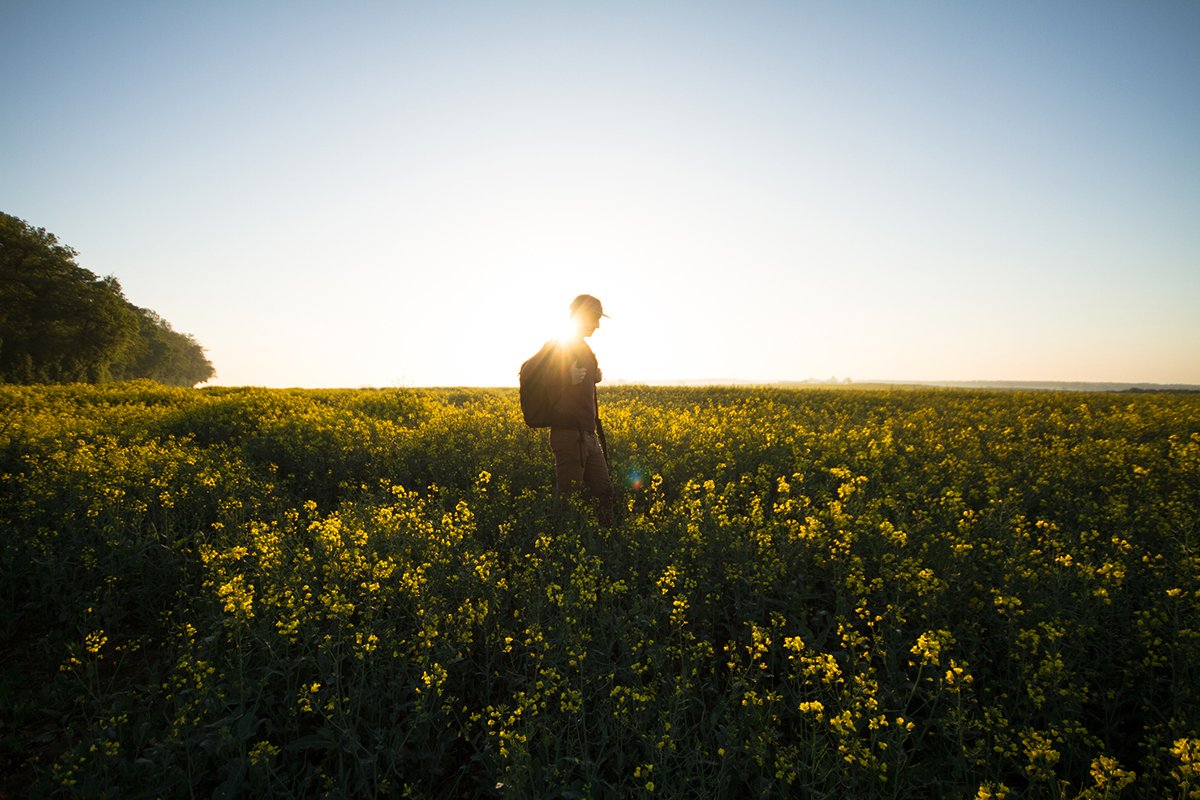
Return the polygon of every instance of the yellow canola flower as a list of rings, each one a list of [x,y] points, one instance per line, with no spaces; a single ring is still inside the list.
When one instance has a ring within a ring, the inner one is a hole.
[[[965,684],[971,684],[974,680],[973,676],[969,673],[952,658],[949,666],[943,678],[948,686],[956,687]]]
[[[919,635],[917,641],[909,651],[914,655],[920,657],[920,665],[935,665],[940,663],[943,650],[953,645],[955,640],[952,634],[946,630],[939,630],[935,631],[927,631]]]
[[[1200,798],[1200,738],[1181,738],[1174,741],[1173,745],[1169,752],[1179,760],[1179,765],[1172,770],[1171,774],[1177,781],[1181,790],[1186,792],[1189,799]]]
[[[244,620],[254,616],[253,610],[254,586],[246,581],[244,576],[238,574],[218,587],[217,596],[224,601],[224,611],[235,618]]]
[[[1092,761],[1090,772],[1097,790],[1102,791],[1106,795],[1112,791],[1119,792],[1136,780],[1136,772],[1120,769],[1118,760],[1108,756],[1102,755]]]
[[[97,630],[86,635],[84,641],[84,647],[87,652],[98,655],[107,642],[108,638],[103,630]]]
[[[819,720],[823,719],[824,711],[824,706],[822,702],[818,701],[804,701],[798,704],[798,709],[801,713],[812,714]]]

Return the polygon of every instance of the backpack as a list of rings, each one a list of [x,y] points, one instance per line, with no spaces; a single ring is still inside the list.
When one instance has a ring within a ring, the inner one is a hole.
[[[535,354],[522,364],[519,375],[519,394],[521,408],[525,422],[531,428],[551,428],[554,410],[563,390],[557,358],[559,354],[554,340],[548,342]]]

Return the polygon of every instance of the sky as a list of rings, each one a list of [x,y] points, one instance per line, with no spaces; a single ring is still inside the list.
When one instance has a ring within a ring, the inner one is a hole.
[[[743,380],[1086,381],[1200,384],[1200,3],[1187,0],[944,2],[177,2],[1,0],[0,16],[0,209],[57,235],[93,273],[116,276],[132,304],[152,309],[203,344],[217,372],[212,384],[309,387],[515,385],[520,364],[561,328],[576,293],[596,294],[610,316],[590,340],[608,381]]]

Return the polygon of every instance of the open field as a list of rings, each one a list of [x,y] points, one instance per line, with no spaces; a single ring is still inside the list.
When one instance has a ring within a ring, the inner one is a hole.
[[[1200,797],[1200,396],[917,390],[614,388],[600,394],[622,506],[617,528],[600,531],[583,508],[557,509],[544,435],[522,426],[514,390],[184,390],[140,384],[0,389],[0,796],[133,797],[241,796],[582,797]]]

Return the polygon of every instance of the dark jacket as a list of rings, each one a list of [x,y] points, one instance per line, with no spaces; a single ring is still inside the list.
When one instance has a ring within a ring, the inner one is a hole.
[[[596,432],[597,405],[595,385],[603,378],[596,357],[582,337],[559,342],[556,361],[562,392],[555,406],[551,429],[568,429],[591,433]],[[572,370],[575,366],[586,369],[582,382],[576,384],[572,383]]]

